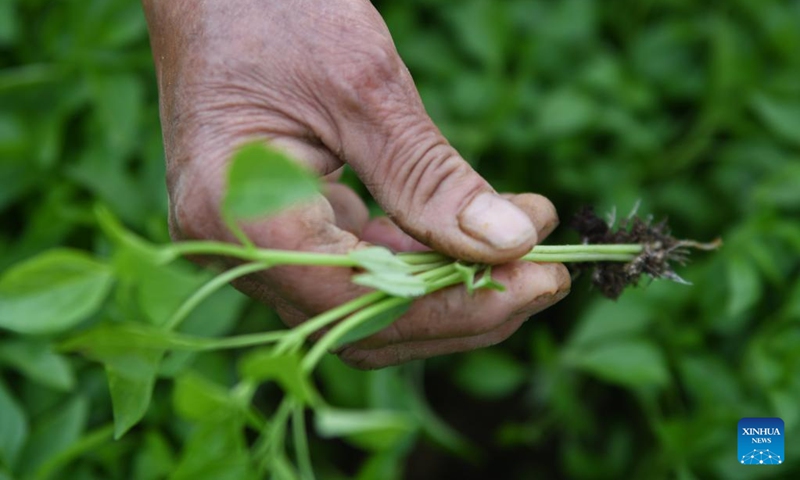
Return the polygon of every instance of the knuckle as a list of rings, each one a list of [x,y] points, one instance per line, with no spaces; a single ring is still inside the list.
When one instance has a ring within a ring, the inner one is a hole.
[[[365,350],[351,346],[347,346],[337,353],[341,360],[350,367],[362,370],[372,370],[381,368],[386,366],[376,360],[377,359],[370,350]]]
[[[333,87],[344,105],[345,110],[359,114],[371,116],[383,110],[386,97],[399,87],[404,76],[404,66],[390,41],[380,38],[362,38],[362,43],[340,55],[342,61],[333,61],[325,78]]]

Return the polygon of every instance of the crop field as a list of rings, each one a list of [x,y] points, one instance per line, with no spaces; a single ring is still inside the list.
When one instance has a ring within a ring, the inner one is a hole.
[[[336,479],[779,479],[800,478],[800,0],[744,0],[709,2],[686,0],[375,0],[373,4],[384,19],[429,114],[448,141],[498,192],[535,192],[549,198],[560,213],[561,225],[524,259],[534,262],[571,262],[572,290],[562,301],[530,318],[508,339],[494,346],[371,370],[356,369],[329,352],[376,333],[404,313],[416,298],[448,287],[481,292],[500,287],[483,264],[460,262],[432,253],[393,254],[381,247],[335,256],[256,249],[237,221],[279,212],[317,194],[321,183],[280,151],[249,144],[233,155],[222,211],[235,243],[172,242],[157,80],[143,7],[138,0],[0,0],[0,480]],[[264,269],[292,264],[354,269],[353,283],[376,290],[288,329],[273,309],[241,293],[228,283]],[[782,455],[772,465],[742,465],[740,419],[779,417]],[[364,199],[373,217],[383,212],[349,166],[340,179]],[[605,230],[608,219],[624,227],[622,233]]]

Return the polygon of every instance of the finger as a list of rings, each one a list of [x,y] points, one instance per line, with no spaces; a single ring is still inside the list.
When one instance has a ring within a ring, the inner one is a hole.
[[[282,250],[345,254],[366,246],[358,237],[336,226],[335,212],[325,198],[320,197],[313,202],[289,209],[272,217],[242,225],[245,232],[257,246]],[[253,275],[253,279],[263,284],[263,292],[268,292],[267,300],[274,304],[277,297],[306,317],[311,317],[370,291],[351,282],[352,270],[347,268],[314,266],[278,266]]]
[[[526,315],[516,315],[511,319],[488,332],[470,337],[436,340],[420,341],[389,345],[378,349],[362,349],[355,346],[346,347],[338,353],[341,359],[350,366],[361,369],[374,369],[397,365],[411,361],[483,348],[495,345],[505,340],[518,330],[523,323],[530,317]]]
[[[363,229],[361,238],[366,241],[374,244],[384,246],[396,252],[425,251],[431,249],[406,233],[387,217],[378,217],[369,221]]]
[[[487,182],[476,173],[445,139],[426,113],[410,75],[397,53],[386,28],[379,16],[370,6],[370,21],[349,26],[351,33],[340,47],[348,54],[347,61],[325,69],[319,89],[334,93],[320,100],[331,118],[331,125],[317,132],[320,138],[351,165],[384,210],[401,228],[423,243],[454,257],[485,263],[501,263],[520,257],[533,247],[537,240],[536,231],[527,215],[512,203],[496,194]]]
[[[523,193],[521,194],[501,194],[501,196],[509,201],[526,213],[535,227],[537,232],[538,242],[542,242],[559,224],[559,219],[555,207],[550,200],[541,195],[533,193]]]
[[[442,339],[472,337],[492,331],[516,315],[524,314],[529,316],[550,306],[565,296],[570,288],[570,276],[563,264],[539,264],[527,262],[515,262],[494,268],[491,276],[505,286],[505,291],[482,289],[469,296],[463,285],[439,291],[416,300],[407,313],[381,332],[360,341],[355,346],[361,349],[383,348],[387,345]]]
[[[334,212],[335,219],[335,223],[339,228],[360,237],[362,231],[369,220],[369,213],[367,208],[362,199],[348,186],[338,183],[326,183],[324,186],[324,195],[330,204]]]

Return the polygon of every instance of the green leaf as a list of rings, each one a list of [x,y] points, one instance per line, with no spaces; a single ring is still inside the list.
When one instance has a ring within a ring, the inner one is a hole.
[[[383,451],[390,448],[409,436],[418,429],[418,425],[412,416],[405,413],[393,411],[367,410],[363,411],[338,409],[326,407],[315,410],[315,427],[318,434],[323,438],[344,438],[352,444],[367,450]]]
[[[477,398],[492,399],[498,399],[508,396],[520,387],[526,379],[526,370],[522,365],[508,354],[500,350],[494,349],[485,349],[469,353],[455,372],[454,380],[459,386]]]
[[[314,175],[284,153],[261,143],[251,143],[240,148],[232,158],[228,173],[228,189],[223,202],[223,208],[226,213],[236,219],[244,219],[273,214],[296,203],[311,198],[320,191],[320,182]]]
[[[621,337],[628,336],[644,331],[652,322],[654,314],[647,300],[630,294],[624,301],[616,302],[610,302],[605,299],[596,300],[585,309],[578,325],[574,328],[567,344],[572,348],[585,347],[597,343],[612,341]]]
[[[394,254],[388,249],[384,247],[370,247],[351,251],[348,255],[351,259],[357,262],[363,268],[371,272],[400,273],[411,273],[411,266]]]
[[[410,306],[410,301],[391,308],[373,317],[368,321],[359,325],[345,334],[342,338],[337,341],[332,348],[335,349],[347,344],[360,340],[376,333],[391,325],[394,321],[407,312]]]
[[[81,436],[86,426],[89,415],[89,403],[86,397],[79,395],[75,395],[59,404],[34,424],[29,438],[21,455],[19,469],[23,474],[31,474],[37,471],[44,464],[73,445]]]
[[[0,380],[0,465],[13,465],[16,461],[18,455],[28,435],[28,423],[25,412],[7,390],[1,378]]]
[[[152,244],[127,230],[106,207],[99,205],[95,207],[95,214],[104,233],[110,237],[117,247],[113,259],[113,264],[120,282],[119,288],[134,296],[137,306],[135,311],[143,314],[147,321],[155,325],[163,325],[185,300],[209,278],[209,273],[195,271],[179,263],[166,264],[176,259],[173,250]]]
[[[643,339],[629,339],[621,341],[602,343],[591,348],[576,350],[568,350],[564,352],[564,360],[566,364],[595,376],[603,380],[631,388],[650,387],[648,386],[663,387],[669,382],[669,375],[663,353],[652,343]]]
[[[18,36],[22,23],[17,12],[15,2],[11,1],[0,2],[0,46],[11,46],[15,41]]]
[[[301,366],[301,356],[293,353],[277,355],[270,349],[260,349],[250,353],[243,357],[239,364],[239,370],[242,377],[256,382],[275,381],[288,393],[294,396],[303,403],[311,403],[316,395],[308,377],[304,375]]]
[[[755,96],[752,103],[757,113],[763,122],[778,136],[796,145],[800,145],[800,102],[784,99],[777,99],[762,93]]]
[[[476,288],[475,285],[475,276],[477,273],[479,267],[477,264],[469,265],[464,264],[461,262],[456,262],[454,266],[456,270],[460,275],[467,291],[471,295],[473,294]]]
[[[727,276],[729,292],[727,311],[730,316],[738,316],[753,307],[761,298],[763,291],[763,286],[761,281],[761,277],[756,266],[751,262],[739,256],[729,258],[727,265]]]
[[[393,296],[408,298],[418,297],[424,295],[426,290],[426,285],[424,281],[418,277],[403,273],[385,272],[371,272],[352,276],[351,281],[356,284],[376,289]]]
[[[425,293],[426,285],[423,280],[410,274],[412,268],[389,250],[383,247],[372,247],[353,251],[349,254],[350,258],[358,262],[361,267],[368,271],[352,277],[352,282],[364,286],[376,289],[394,296],[409,298],[420,296]]]
[[[126,432],[141,420],[149,407],[159,365],[163,356],[164,352],[155,350],[130,351],[126,354],[111,354],[106,357],[105,364],[113,406],[115,429],[114,433],[115,439],[119,439]]]
[[[166,438],[158,431],[152,430],[145,433],[143,445],[137,451],[133,466],[133,473],[132,478],[139,480],[160,480],[168,477],[170,473],[175,470],[176,462],[172,448]]]
[[[225,415],[229,414],[237,409],[228,390],[196,373],[187,372],[176,379],[173,394],[173,402],[176,413],[189,420],[196,421],[206,420],[214,416]]]
[[[571,88],[565,88],[556,91],[544,98],[539,110],[538,133],[546,137],[568,136],[577,133],[591,124],[596,117],[596,106],[592,99],[582,92]]]
[[[97,327],[72,338],[62,345],[63,350],[79,350],[83,355],[104,365],[108,380],[114,414],[115,438],[119,438],[143,417],[149,406],[159,367],[165,351],[160,345],[151,343],[149,339],[164,340],[155,334],[151,336],[143,332],[155,332],[157,330],[128,325],[123,326],[102,324]],[[125,335],[126,330],[133,335]]]
[[[506,290],[505,285],[493,279],[491,275],[492,266],[487,266],[480,278],[474,282],[473,287],[475,290],[480,289],[485,289],[498,291],[502,292]]]
[[[75,384],[75,377],[71,366],[65,357],[52,351],[52,344],[31,339],[14,339],[0,344],[0,361],[13,367],[32,380],[58,390],[71,390]]]
[[[19,333],[31,334],[54,333],[66,330],[81,322],[98,309],[112,284],[113,276],[108,266],[93,259],[85,253],[67,249],[59,249],[46,252],[11,268],[0,279],[0,326]]]
[[[135,296],[138,308],[149,323],[162,327],[178,309],[184,301],[204,283],[209,276],[206,272],[195,272],[179,264],[162,265],[157,263],[157,259],[138,249],[134,249],[127,246],[120,246],[114,257],[114,264],[119,276],[121,288],[126,288],[131,290]]]
[[[105,74],[92,77],[90,83],[94,100],[98,122],[102,127],[108,149],[122,156],[127,156],[135,148],[137,139],[139,135],[139,127],[144,90],[140,76],[130,73],[122,74]]]
[[[239,416],[214,417],[210,421],[202,422],[197,425],[186,443],[177,467],[170,477],[170,480],[246,480],[260,478],[255,476],[252,468],[243,433],[243,421]]]

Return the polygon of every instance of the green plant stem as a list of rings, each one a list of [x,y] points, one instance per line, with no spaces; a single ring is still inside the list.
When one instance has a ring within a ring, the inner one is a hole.
[[[55,455],[51,457],[44,463],[40,467],[33,478],[37,480],[44,480],[49,478],[59,471],[63,471],[64,467],[74,460],[87,452],[91,451],[111,441],[114,434],[114,424],[104,426],[86,434],[77,441]]]
[[[301,346],[308,336],[326,326],[364,307],[374,303],[387,297],[385,293],[377,291],[369,293],[345,303],[314,317],[310,319],[288,332],[287,336],[276,348],[276,354],[284,353],[288,349]]]
[[[262,459],[262,467],[268,469],[270,462],[273,462],[284,455],[282,449],[285,445],[285,436],[287,424],[292,408],[293,399],[287,395],[281,402],[270,421],[262,432],[259,444],[255,447],[256,453],[256,457]]]
[[[304,480],[314,480],[315,478],[313,467],[309,450],[304,413],[304,409],[302,403],[295,401],[292,408],[292,435],[294,443],[295,453],[301,478]]]
[[[194,338],[186,336],[181,339],[183,343],[182,348],[188,350],[204,351],[239,348],[262,345],[282,340],[292,331],[282,330],[235,336],[217,339],[208,339]]]
[[[534,261],[574,262],[597,261],[630,261],[643,250],[644,246],[640,244],[601,244],[597,245],[583,244],[573,244],[571,245],[537,245],[529,253],[522,257],[523,260]],[[449,258],[437,252],[411,252],[397,254],[401,259],[411,265],[423,265],[442,261]],[[557,255],[558,253],[559,257],[546,255]]]
[[[257,271],[267,268],[263,263],[248,263],[231,269],[224,272],[215,277],[205,284],[191,295],[166,322],[165,327],[168,330],[175,330],[180,324],[191,312],[195,308],[206,298],[219,289],[238,278]]]
[[[304,372],[310,373],[328,350],[350,331],[384,312],[413,301],[412,298],[388,297],[351,315],[336,325],[319,340],[304,357],[301,366]],[[426,289],[426,294],[431,293],[437,290],[461,283],[463,277],[455,268],[453,263],[444,267],[440,267],[425,273],[432,279]]]
[[[302,360],[301,367],[304,373],[309,374],[313,371],[319,361],[331,347],[349,332],[361,324],[386,311],[406,303],[410,303],[413,299],[398,297],[388,297],[353,314],[331,328],[309,351]]]
[[[583,244],[574,244],[570,245],[537,245],[531,251],[531,253],[581,253],[604,254],[636,254],[641,253],[643,249],[643,245],[639,244],[599,244],[595,245]]]
[[[611,253],[590,253],[586,252],[560,253],[538,253],[534,252],[526,255],[521,259],[532,262],[547,263],[557,262],[562,263],[587,262],[628,262],[636,258],[637,254]]]
[[[223,242],[205,241],[192,241],[190,242],[179,242],[166,247],[171,254],[176,256],[185,255],[216,255],[263,263],[268,267],[279,265],[337,266],[346,267],[358,267],[358,263],[347,255],[283,250],[259,249],[252,250],[238,245]]]

